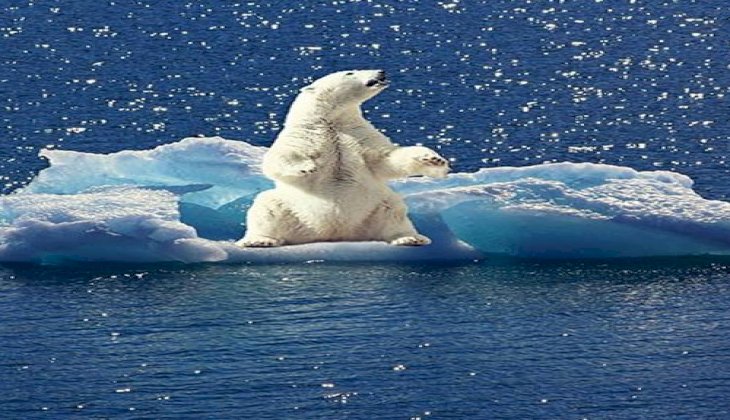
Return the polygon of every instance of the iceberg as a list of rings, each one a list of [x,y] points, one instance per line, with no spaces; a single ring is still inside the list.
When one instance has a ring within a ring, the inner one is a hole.
[[[244,215],[257,193],[273,186],[260,172],[260,161],[267,148],[217,137],[186,139],[147,150],[99,154],[44,149],[40,154],[51,164],[25,187],[0,198],[0,262],[58,263],[92,261],[139,262],[202,262],[265,263],[319,261],[438,261],[482,259],[494,255],[528,258],[558,259],[709,255],[730,255],[730,203],[704,199],[692,190],[693,181],[684,175],[665,171],[638,171],[625,167],[585,163],[559,163],[522,167],[483,168],[473,173],[456,173],[442,179],[414,178],[393,182],[393,187],[406,198],[411,217],[419,230],[433,239],[433,245],[415,248],[394,247],[384,243],[321,243],[266,249],[242,249],[232,243],[245,232]]]
[[[187,138],[178,142],[159,146],[153,149],[139,151],[127,150],[110,154],[98,154],[59,150],[41,150],[40,156],[49,160],[50,167],[40,172],[31,183],[19,192],[30,193],[76,194],[97,186],[133,185],[146,186],[182,186],[197,184],[211,186],[205,191],[186,195],[185,201],[211,207],[217,207],[247,194],[253,194],[272,187],[273,183],[261,175],[260,164],[266,148],[254,146],[244,142],[229,141],[219,138]]]

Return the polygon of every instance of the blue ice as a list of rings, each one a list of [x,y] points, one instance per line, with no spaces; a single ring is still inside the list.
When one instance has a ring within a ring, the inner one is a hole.
[[[55,263],[77,261],[164,262],[250,262],[255,263],[317,261],[398,261],[480,259],[493,255],[533,258],[601,258],[698,255],[724,255],[730,253],[730,203],[703,199],[692,190],[692,180],[684,175],[665,171],[642,172],[624,167],[584,163],[560,163],[521,167],[484,168],[476,172],[452,174],[443,179],[414,178],[393,183],[393,187],[406,197],[412,218],[420,231],[434,239],[433,245],[419,248],[400,248],[381,243],[323,243],[267,249],[240,249],[231,242],[241,237],[245,212],[257,193],[273,185],[260,174],[259,163],[266,149],[243,142],[216,138],[189,138],[149,150],[99,154],[54,150],[40,152],[51,163],[27,187],[0,198],[0,261]]]

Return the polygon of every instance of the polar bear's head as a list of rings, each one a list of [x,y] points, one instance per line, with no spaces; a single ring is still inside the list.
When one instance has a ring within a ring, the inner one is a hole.
[[[383,70],[348,70],[330,74],[317,80],[308,86],[302,89],[302,95],[310,95],[315,99],[326,103],[334,108],[346,107],[353,105],[358,106],[379,93],[388,86],[388,80],[386,74]]]

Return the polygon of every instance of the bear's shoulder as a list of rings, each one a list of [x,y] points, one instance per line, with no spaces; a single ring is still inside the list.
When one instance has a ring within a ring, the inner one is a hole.
[[[359,125],[347,127],[343,127],[339,134],[342,137],[350,138],[358,144],[361,149],[368,151],[374,151],[389,150],[396,146],[391,142],[389,138],[367,121],[364,121],[364,123]]]

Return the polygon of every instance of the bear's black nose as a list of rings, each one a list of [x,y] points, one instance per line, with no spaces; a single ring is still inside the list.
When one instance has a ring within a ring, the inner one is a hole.
[[[378,70],[376,73],[376,77],[374,79],[370,79],[365,85],[369,87],[377,85],[379,86],[383,86],[387,85],[387,76],[386,72],[382,70]]]

